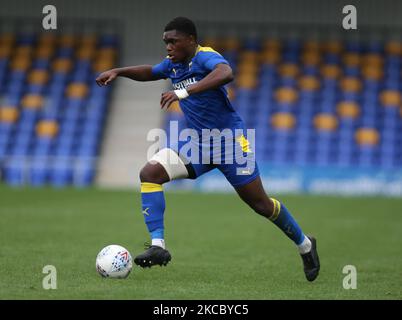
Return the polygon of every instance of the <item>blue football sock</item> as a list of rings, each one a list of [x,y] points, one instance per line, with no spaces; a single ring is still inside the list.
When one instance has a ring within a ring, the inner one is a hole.
[[[149,232],[152,239],[164,239],[164,220],[165,202],[163,190],[162,185],[153,183],[143,182],[141,185],[142,211]]]
[[[274,207],[274,211],[270,219],[273,223],[281,229],[296,245],[300,245],[304,240],[305,236],[301,229],[288,210],[282,203],[275,199],[269,198],[273,201]]]

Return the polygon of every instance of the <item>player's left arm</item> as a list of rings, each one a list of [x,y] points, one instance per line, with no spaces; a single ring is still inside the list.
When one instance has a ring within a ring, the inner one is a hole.
[[[233,81],[234,77],[232,69],[228,64],[223,63],[219,63],[207,76],[198,82],[188,87],[187,91],[189,95],[202,92],[208,90],[217,88],[226,84]]]
[[[170,104],[175,101],[186,97],[192,94],[199,93],[211,89],[215,89],[228,83],[233,81],[234,77],[232,69],[228,64],[224,63],[218,63],[215,67],[207,76],[198,82],[190,86],[186,89],[178,90],[171,91],[163,93],[161,97],[161,108],[169,107]]]

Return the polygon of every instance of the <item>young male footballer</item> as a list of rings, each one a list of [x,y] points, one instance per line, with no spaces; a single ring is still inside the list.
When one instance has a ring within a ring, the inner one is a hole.
[[[162,93],[160,102],[161,108],[167,108],[177,99],[185,116],[188,127],[198,133],[201,138],[192,143],[204,150],[206,144],[210,147],[208,156],[198,154],[190,156],[171,146],[158,151],[142,169],[140,173],[142,201],[142,210],[152,243],[146,251],[135,258],[134,262],[142,267],[150,267],[156,265],[166,265],[172,258],[165,246],[164,235],[164,220],[165,202],[162,184],[177,179],[195,179],[205,173],[216,168],[220,170],[242,199],[257,213],[270,220],[286,234],[296,245],[302,258],[305,275],[308,281],[313,281],[318,277],[320,266],[315,237],[305,235],[284,204],[274,198],[268,197],[263,188],[253,151],[250,147],[244,123],[228,99],[225,85],[234,79],[231,67],[219,53],[208,47],[203,47],[197,43],[197,32],[194,24],[189,18],[177,17],[166,25],[163,36],[168,56],[158,65],[141,65],[109,70],[100,74],[96,80],[99,85],[106,85],[119,76],[138,81],[152,81],[169,78],[175,90]],[[202,140],[203,129],[212,129],[225,130],[236,134],[228,145],[227,140],[224,147],[215,145],[217,140]],[[252,160],[252,164],[238,161],[243,155]],[[214,161],[217,155],[222,157],[229,161]],[[231,147],[242,152],[227,152]]]

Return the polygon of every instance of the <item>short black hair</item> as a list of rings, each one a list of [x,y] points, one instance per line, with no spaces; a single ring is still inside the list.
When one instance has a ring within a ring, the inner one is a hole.
[[[172,20],[166,25],[164,30],[165,32],[167,31],[176,30],[180,32],[184,33],[188,35],[193,35],[196,40],[197,38],[197,34],[196,27],[194,23],[191,19],[184,17],[177,17]]]

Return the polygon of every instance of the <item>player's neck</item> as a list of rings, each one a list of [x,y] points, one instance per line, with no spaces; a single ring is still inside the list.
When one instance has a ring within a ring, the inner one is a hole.
[[[200,46],[201,45],[197,44],[196,45],[191,52],[191,53],[188,58],[183,62],[185,63],[189,63],[195,56],[199,50]]]

